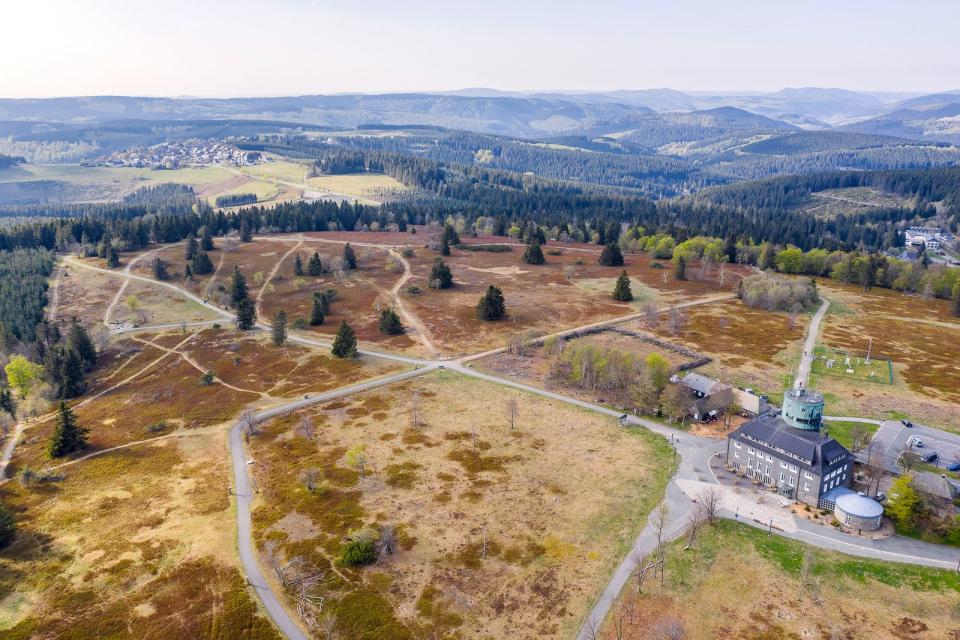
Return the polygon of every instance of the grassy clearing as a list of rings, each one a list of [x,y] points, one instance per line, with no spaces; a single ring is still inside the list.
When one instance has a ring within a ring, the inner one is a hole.
[[[256,178],[275,182],[280,181],[290,182],[298,184],[303,183],[306,177],[308,166],[304,163],[285,160],[272,161],[243,167],[239,170],[244,174]]]
[[[119,167],[85,167],[78,165],[63,164],[49,165],[36,165],[28,164],[17,168],[16,172],[9,174],[5,171],[0,173],[0,181],[49,180],[83,183],[133,183],[148,184],[171,183],[198,185],[220,182],[234,175],[225,168],[217,166],[192,167],[170,170],[154,170],[147,168]]]
[[[279,195],[281,188],[274,183],[260,180],[251,180],[243,184],[222,190],[217,190],[207,196],[208,202],[215,207],[217,196],[231,195],[245,193],[252,193],[256,195],[258,202],[269,200]]]
[[[832,349],[823,346],[815,348],[811,372],[821,375],[838,377],[863,383],[888,384],[893,384],[893,363],[883,358],[872,357],[868,364],[866,355],[849,351]]]
[[[464,637],[569,637],[663,492],[670,472],[668,443],[644,430],[624,431],[612,419],[566,405],[446,373],[335,401],[308,412],[318,432],[312,441],[297,432],[302,413],[271,422],[250,442],[258,461],[255,470],[262,497],[252,516],[259,547],[273,540],[285,558],[298,555],[327,572],[327,610],[335,612],[340,633],[349,638]],[[375,532],[384,524],[396,527],[398,552],[363,570],[344,566],[338,558],[346,535],[365,528]],[[364,446],[367,476],[362,483],[347,451]],[[505,403],[513,396],[519,399],[520,411],[515,428],[511,430]],[[300,479],[309,468],[319,471],[317,486],[311,493]],[[410,401],[416,390],[421,426],[411,426]]]
[[[0,485],[0,499],[16,516],[19,532],[15,543],[0,555],[0,637],[12,639],[160,638],[273,639],[278,637],[268,620],[258,613],[255,602],[235,564],[233,516],[226,490],[229,467],[224,439],[218,433],[117,451],[68,468],[64,481],[23,487],[16,481]]]
[[[136,281],[131,281],[109,319],[112,322],[128,322],[136,326],[166,324],[174,324],[182,322],[196,322],[218,319],[219,315],[202,305],[167,288]]]
[[[829,430],[829,434],[844,446],[851,450],[853,443],[853,434],[855,430],[864,430],[871,438],[878,430],[880,426],[869,423],[863,423],[848,421],[830,421],[825,423]]]
[[[312,187],[358,197],[374,197],[386,191],[404,191],[408,189],[401,183],[389,176],[377,173],[363,173],[361,174],[351,174],[320,176],[307,179],[306,183]]]
[[[56,320],[68,321],[75,317],[83,324],[91,328],[102,324],[106,308],[123,283],[120,278],[82,268],[77,268],[67,265],[63,270],[63,276],[59,284],[58,294],[59,300]]]
[[[958,627],[960,580],[956,573],[916,566],[867,560],[815,549],[779,536],[770,536],[750,526],[723,521],[707,529],[691,549],[684,549],[684,541],[673,544],[669,553],[666,584],[661,586],[658,580],[647,580],[642,596],[635,596],[635,582],[628,583],[621,598],[626,639],[648,638],[651,629],[664,629],[671,621],[691,639],[724,637],[739,638],[867,637],[888,639],[951,637]],[[603,640],[616,638],[613,626],[619,616],[617,607],[607,621]]]

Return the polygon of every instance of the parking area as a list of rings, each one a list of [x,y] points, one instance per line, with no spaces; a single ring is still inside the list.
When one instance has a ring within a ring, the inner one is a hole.
[[[899,421],[885,421],[876,433],[875,438],[884,447],[884,465],[892,472],[898,472],[897,459],[904,450],[910,449],[919,454],[935,452],[939,455],[935,466],[944,467],[950,464],[960,462],[960,435],[947,432],[922,425],[916,424],[911,428],[906,427]],[[910,446],[911,441],[919,440],[922,446]]]

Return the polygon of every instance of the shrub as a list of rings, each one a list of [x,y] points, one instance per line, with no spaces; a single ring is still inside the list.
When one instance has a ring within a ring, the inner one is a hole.
[[[373,563],[376,559],[377,555],[374,543],[372,537],[367,534],[360,534],[345,543],[342,548],[340,558],[342,563],[349,566],[359,566]]]
[[[812,280],[782,277],[769,274],[760,274],[742,279],[738,289],[737,294],[744,304],[752,308],[761,308],[768,311],[786,311],[797,313],[813,307],[819,303],[819,299],[815,285]]]

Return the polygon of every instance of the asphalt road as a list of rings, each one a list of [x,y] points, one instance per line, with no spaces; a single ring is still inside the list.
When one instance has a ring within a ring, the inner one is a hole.
[[[911,449],[919,454],[930,452],[937,452],[939,456],[938,466],[943,466],[955,462],[960,462],[960,435],[955,434],[915,423],[913,428],[908,428],[898,421],[884,421],[874,437],[884,448],[884,464],[890,471],[899,472],[896,462],[901,452],[908,448],[908,441],[915,437],[922,441],[923,447]]]

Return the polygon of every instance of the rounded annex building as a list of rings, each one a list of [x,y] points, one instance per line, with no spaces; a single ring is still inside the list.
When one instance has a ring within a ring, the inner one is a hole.
[[[881,519],[884,511],[882,505],[875,500],[857,493],[850,492],[839,496],[835,500],[834,514],[838,521],[847,527],[865,530],[875,530],[881,527]]]

